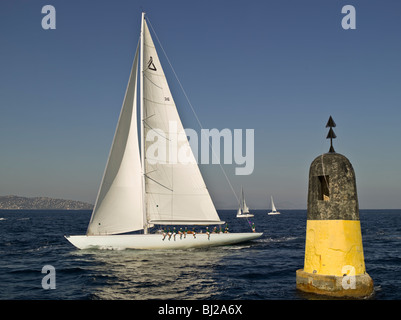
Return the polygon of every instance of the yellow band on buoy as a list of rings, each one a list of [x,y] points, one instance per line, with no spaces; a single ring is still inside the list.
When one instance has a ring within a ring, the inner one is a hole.
[[[304,271],[308,273],[315,274],[342,276],[345,274],[352,275],[365,274],[365,267],[362,240],[360,222],[359,220],[307,220],[307,227],[305,249]]]

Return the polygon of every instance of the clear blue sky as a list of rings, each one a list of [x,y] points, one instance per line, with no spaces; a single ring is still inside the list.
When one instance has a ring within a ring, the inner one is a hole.
[[[46,196],[94,202],[101,179],[121,106],[139,34],[141,9],[146,11],[205,129],[255,129],[255,170],[250,176],[234,176],[234,166],[223,166],[238,194],[243,184],[250,208],[267,208],[272,194],[278,208],[306,208],[309,165],[317,155],[328,151],[326,122],[331,114],[337,124],[335,149],[349,158],[356,172],[360,208],[401,208],[401,37],[401,1],[308,1],[265,0],[219,1],[157,0],[153,1],[1,0],[0,8],[0,195]],[[238,205],[218,165],[202,165],[201,169],[217,208],[234,208]],[[191,112],[168,66],[163,65],[185,127],[198,128]],[[356,7],[356,30],[342,30],[342,7],[348,3]],[[46,3],[56,7],[56,30],[43,30],[41,9]]]

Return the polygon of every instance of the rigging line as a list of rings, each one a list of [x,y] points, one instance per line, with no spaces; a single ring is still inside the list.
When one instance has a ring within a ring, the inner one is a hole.
[[[152,25],[148,16],[147,17],[147,21],[148,21],[151,28],[168,62],[170,67],[171,68],[178,83],[196,119],[201,129],[203,129],[203,127],[190,101],[188,96],[181,83],[164,49]],[[239,200],[235,191],[221,163],[219,161],[219,165],[224,175],[226,180],[234,195],[238,203]],[[210,142],[210,139],[207,139],[208,141],[209,146],[212,151],[212,155],[217,159],[218,159],[216,154]]]

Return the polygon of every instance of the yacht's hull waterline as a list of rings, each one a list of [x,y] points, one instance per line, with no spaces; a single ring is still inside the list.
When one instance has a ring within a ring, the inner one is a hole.
[[[66,236],[65,238],[76,247],[80,249],[106,249],[113,250],[136,249],[147,249],[151,250],[160,249],[180,249],[199,248],[219,246],[230,245],[256,239],[260,237],[263,233],[221,233],[217,234],[213,233],[209,235],[206,233],[199,233],[194,236],[193,234],[182,235],[178,234],[164,237],[162,234],[141,234],[119,235],[96,235],[90,236],[84,235]]]

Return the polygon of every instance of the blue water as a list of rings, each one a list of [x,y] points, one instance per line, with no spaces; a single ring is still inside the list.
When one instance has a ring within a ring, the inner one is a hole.
[[[255,217],[251,219],[256,225],[257,231],[264,232],[262,238],[243,244],[217,248],[171,251],[144,251],[134,250],[114,251],[78,250],[64,239],[63,235],[84,234],[90,217],[90,211],[8,211],[2,210],[0,216],[0,299],[210,299],[214,300],[249,299],[259,300],[272,299],[307,299],[311,297],[297,291],[295,287],[295,271],[303,266],[306,217],[306,210],[282,210],[282,215],[268,216],[264,211],[255,211]],[[360,214],[366,267],[367,271],[375,282],[375,300],[401,299],[401,210],[361,210]],[[231,232],[251,231],[247,221],[235,218],[235,211],[219,211],[220,217],[229,223]],[[56,289],[46,290],[42,288],[42,268],[46,265],[51,265],[55,268]]]

